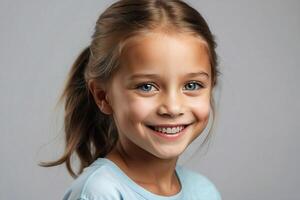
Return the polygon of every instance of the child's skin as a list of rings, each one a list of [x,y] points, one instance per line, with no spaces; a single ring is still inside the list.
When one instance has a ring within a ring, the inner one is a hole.
[[[89,81],[89,86],[101,111],[107,114],[112,114],[119,132],[119,140],[115,148],[106,157],[113,161],[134,181],[151,192],[162,195],[173,195],[179,192],[181,187],[175,172],[175,168],[178,157],[185,149],[205,128],[209,119],[211,91],[211,71],[208,52],[204,40],[189,34],[168,34],[160,32],[153,33],[137,37],[129,43],[121,59],[121,66],[113,76],[109,84],[100,86],[93,81]],[[184,133],[173,139],[162,137],[146,126],[164,124],[189,124]],[[158,77],[141,77],[130,80],[132,74],[156,74]],[[200,73],[193,76],[189,73]]]

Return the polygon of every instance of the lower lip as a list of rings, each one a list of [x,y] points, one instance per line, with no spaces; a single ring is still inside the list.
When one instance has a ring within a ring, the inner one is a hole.
[[[182,136],[186,131],[186,129],[190,126],[188,125],[179,132],[175,134],[165,134],[161,132],[157,131],[154,130],[148,127],[146,127],[152,131],[152,132],[161,137],[168,140],[175,140]]]

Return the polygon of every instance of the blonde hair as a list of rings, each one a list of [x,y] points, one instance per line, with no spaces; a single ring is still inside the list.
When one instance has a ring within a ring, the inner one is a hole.
[[[90,46],[84,49],[74,63],[68,75],[68,78],[59,102],[63,102],[65,111],[64,120],[65,142],[66,142],[64,154],[58,160],[50,162],[41,162],[40,166],[47,167],[59,165],[65,163],[68,170],[72,177],[76,178],[83,170],[99,157],[104,157],[112,150],[118,139],[117,131],[112,117],[104,114],[99,110],[87,85],[87,81],[93,79],[103,82],[108,81],[114,72],[119,66],[119,62],[122,52],[130,38],[157,30],[162,31],[168,34],[181,32],[193,34],[202,38],[206,43],[210,58],[212,81],[212,87],[216,86],[219,72],[217,68],[217,55],[215,51],[216,45],[215,39],[206,22],[200,13],[183,1],[177,0],[121,0],[113,4],[102,13],[96,23],[95,29]],[[71,167],[71,154],[76,153],[80,160],[80,167],[77,175]],[[210,100],[213,116],[215,116],[214,96]],[[206,136],[204,143],[208,140]]]

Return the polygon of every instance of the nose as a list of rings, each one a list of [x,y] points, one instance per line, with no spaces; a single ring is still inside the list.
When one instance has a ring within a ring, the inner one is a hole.
[[[183,103],[182,98],[180,92],[174,91],[172,91],[167,94],[162,96],[159,106],[157,111],[159,115],[166,117],[171,117],[173,118],[184,114],[183,107]]]

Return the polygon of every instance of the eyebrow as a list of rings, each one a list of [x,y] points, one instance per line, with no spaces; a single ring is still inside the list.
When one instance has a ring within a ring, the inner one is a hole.
[[[185,76],[190,77],[205,76],[207,78],[209,78],[209,74],[206,72],[202,71],[200,72],[190,73]]]
[[[147,74],[141,73],[137,73],[129,76],[129,80],[133,80],[139,78],[153,78],[153,79],[161,77],[157,74]],[[191,78],[201,76],[203,76],[209,79],[209,77],[208,73],[204,72],[205,71],[201,71],[199,72],[189,73],[185,75],[185,77],[189,77]]]
[[[150,74],[136,73],[137,74],[130,75],[128,79],[131,80],[137,79],[140,78],[151,78],[156,79],[154,78],[159,78],[160,76],[156,74]]]

